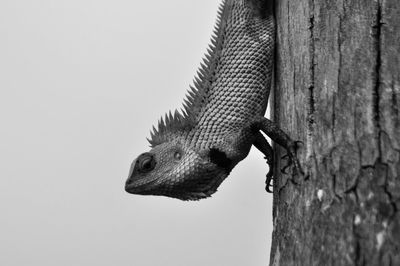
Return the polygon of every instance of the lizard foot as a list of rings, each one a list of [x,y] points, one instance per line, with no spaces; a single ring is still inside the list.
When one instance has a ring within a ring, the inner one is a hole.
[[[305,144],[301,141],[295,141],[287,148],[288,153],[280,158],[283,159],[289,159],[287,165],[284,166],[281,170],[282,173],[284,174],[288,174],[288,172],[286,171],[290,166],[294,165],[294,167],[297,175],[298,174],[303,175],[304,173],[297,158],[297,155],[296,155],[299,148],[299,144],[303,145]]]
[[[303,171],[297,158],[297,152],[299,148],[300,144],[303,145],[303,142],[299,141],[295,141],[289,146],[288,151],[288,153],[280,158],[283,159],[288,159],[288,163],[280,170],[284,174],[289,174],[288,169],[293,165],[297,174],[303,175]],[[272,189],[273,187],[272,180],[273,182],[273,157],[265,156],[267,157],[263,157],[266,159],[269,166],[269,170],[266,176],[266,185],[265,190],[269,193],[273,193]],[[290,179],[293,183],[297,184],[294,180]]]
[[[295,169],[294,169],[297,174],[302,176],[304,175],[299,162],[297,158],[296,154],[298,147],[301,142],[297,141],[293,141],[288,135],[279,128],[279,126],[272,121],[264,117],[258,116],[252,121],[250,125],[252,130],[260,130],[268,136],[275,142],[286,149],[288,154],[289,159],[288,166],[281,170],[285,171],[287,167],[293,164]],[[261,146],[257,148],[266,155],[271,154],[272,149],[269,144],[268,146],[266,141],[262,142],[262,144],[260,140],[262,135],[259,131],[256,140],[254,143],[255,146]],[[266,191],[270,192],[270,185],[272,178],[272,173],[270,176],[268,172],[266,184],[267,183]],[[267,148],[265,149],[259,149],[261,148]]]
[[[268,193],[272,193],[273,191],[270,189],[274,186],[271,183],[273,179],[273,157],[269,157],[269,159],[267,156],[263,158],[267,160],[268,167],[269,165],[269,170],[266,176],[266,185],[265,189]]]

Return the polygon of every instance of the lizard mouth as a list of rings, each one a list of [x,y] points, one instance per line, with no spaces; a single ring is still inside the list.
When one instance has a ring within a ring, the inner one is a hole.
[[[129,175],[125,183],[125,191],[132,194],[140,194],[142,195],[149,194],[151,189],[155,187],[155,183],[157,182],[157,178],[148,179],[150,178],[148,177],[142,176],[140,173],[139,176],[136,170],[131,168]]]
[[[143,182],[143,180],[137,180],[137,182],[132,182],[130,178],[129,177],[125,184],[125,191],[131,194],[139,194],[144,195],[149,194],[151,193],[149,188],[153,187],[153,184],[156,183],[156,180],[149,181],[147,182]]]

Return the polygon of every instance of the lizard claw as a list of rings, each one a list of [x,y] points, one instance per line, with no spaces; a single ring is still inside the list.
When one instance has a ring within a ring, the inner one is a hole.
[[[304,142],[302,141],[294,141],[294,144],[296,148],[295,148],[296,150],[296,152],[299,147],[299,145],[304,146]]]
[[[305,144],[301,141],[294,141],[292,147],[290,152],[289,150],[290,156],[289,156],[290,158],[289,165],[293,164],[295,169],[297,173],[297,174],[304,175],[304,173],[297,158],[297,152],[300,147],[299,146],[299,145],[303,145]]]
[[[300,146],[304,146],[304,142],[300,141],[293,141],[289,148],[289,150],[291,150],[292,151],[294,155],[296,155],[298,150],[300,149]],[[286,154],[289,155],[290,155],[290,154]],[[288,152],[290,153],[290,151]]]
[[[305,144],[301,141],[294,141],[290,147],[289,145],[288,151],[289,152],[280,159],[289,159],[288,164],[281,169],[281,171],[283,174],[287,174],[289,173],[285,170],[287,169],[291,166],[294,165],[294,167],[297,173],[303,175],[303,172],[301,168],[296,155],[299,148],[299,145],[303,145]]]
[[[288,163],[287,165],[282,168],[281,167],[281,172],[284,174],[288,174],[287,170],[291,165],[291,163]]]
[[[288,168],[289,169],[293,164],[297,174],[303,174],[303,172],[298,161],[296,154],[298,149],[299,149],[299,145],[303,145],[305,144],[301,141],[294,141],[290,147],[288,149],[288,153],[280,158],[283,160],[284,159],[288,159],[288,163],[282,169],[281,167],[281,172],[284,174],[289,174]],[[264,158],[266,159],[270,169],[268,173],[267,174],[266,184],[266,188],[265,188],[268,193],[272,193],[273,192],[271,188],[273,187],[272,183],[273,179],[272,166],[273,162],[273,158],[265,156]]]
[[[263,157],[267,160],[267,163],[269,167],[269,170],[266,176],[266,185],[265,189],[268,193],[272,193],[271,187],[273,187],[273,185],[271,183],[273,179],[273,158],[272,156],[268,157],[267,156]]]
[[[266,184],[265,190],[269,193],[273,193],[273,191],[269,188],[274,186],[271,184],[272,180],[273,180],[271,171],[269,171],[267,175]]]

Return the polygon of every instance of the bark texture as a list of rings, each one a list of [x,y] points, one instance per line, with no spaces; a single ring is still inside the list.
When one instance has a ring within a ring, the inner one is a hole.
[[[274,229],[270,265],[400,265],[400,64],[400,6],[398,0],[275,0],[275,11],[277,23],[277,38],[275,82],[274,119],[292,138],[304,141],[304,146],[298,151],[306,177],[292,177],[278,172],[284,163],[279,160],[284,152],[277,147],[276,159],[277,164],[274,193]]]

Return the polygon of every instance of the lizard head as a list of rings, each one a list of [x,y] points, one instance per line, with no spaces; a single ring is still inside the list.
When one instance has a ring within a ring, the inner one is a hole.
[[[198,152],[184,144],[178,140],[172,140],[160,144],[154,147],[149,151],[138,156],[133,162],[131,166],[129,176],[125,185],[125,189],[128,193],[144,195],[159,195],[176,198],[183,200],[198,200],[202,198],[208,197],[215,192],[222,181],[228,176],[230,169],[230,162],[214,149],[202,152]]]

